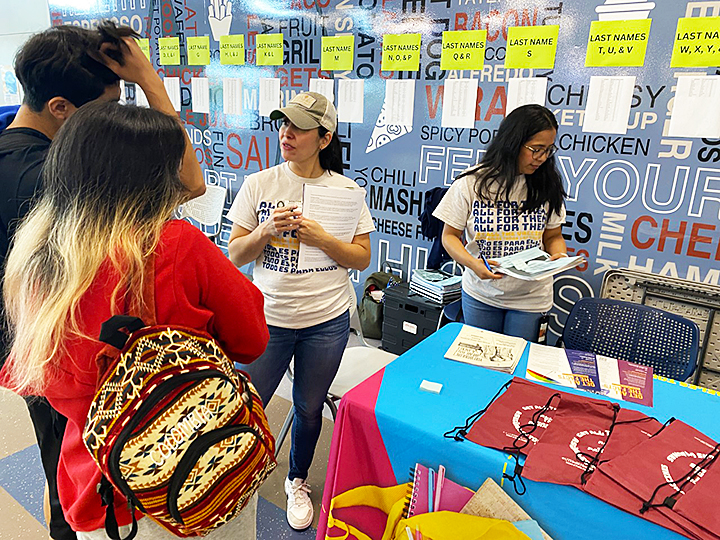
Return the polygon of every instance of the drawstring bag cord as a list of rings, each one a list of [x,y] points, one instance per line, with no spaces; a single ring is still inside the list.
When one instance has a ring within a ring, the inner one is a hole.
[[[581,483],[584,487],[589,478],[599,465],[607,462],[610,460],[600,460],[601,455],[609,441],[615,427],[619,425],[628,425],[650,420],[658,420],[653,417],[647,416],[636,420],[632,420],[617,422],[617,416],[620,409],[619,405],[613,403],[613,418],[607,436],[603,445],[601,445],[598,451],[594,456],[583,452],[576,452],[576,456],[580,461],[587,460],[587,465],[585,470],[581,476]],[[654,437],[660,433],[671,423],[675,420],[673,416],[666,422],[662,426],[657,432],[653,434],[650,438]]]
[[[502,450],[508,453],[515,459],[515,466],[511,475],[503,471],[503,478],[508,480],[513,483],[513,488],[517,495],[521,496],[525,494],[526,488],[521,474],[523,468],[520,464],[520,460],[521,450],[527,447],[531,440],[531,435],[535,432],[539,425],[540,417],[546,413],[551,407],[552,400],[556,398],[561,399],[561,393],[554,393],[548,399],[545,405],[536,411],[532,416],[530,422],[519,426],[519,432],[513,442],[512,447],[506,447]],[[526,427],[531,429],[526,431]]]
[[[465,425],[457,426],[443,434],[444,438],[453,439],[456,441],[462,441],[466,439],[467,433],[475,422],[485,413],[502,392],[508,388],[512,381],[511,379],[501,387],[486,406],[482,410],[478,411],[466,419]]]
[[[699,478],[703,469],[707,470],[717,459],[720,449],[720,442],[696,465],[692,468],[690,472],[686,474],[677,481],[668,481],[657,486],[653,492],[649,500],[643,502],[643,504],[639,512],[643,514],[652,508],[665,507],[672,509],[677,501],[677,497],[695,477]],[[659,490],[663,487],[672,485],[673,484],[678,484],[678,492],[671,496],[666,497],[661,503],[652,503]]]

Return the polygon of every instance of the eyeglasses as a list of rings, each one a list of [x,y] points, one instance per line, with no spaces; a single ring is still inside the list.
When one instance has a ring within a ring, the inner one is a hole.
[[[531,151],[533,159],[537,159],[542,158],[544,154],[549,159],[557,152],[558,148],[553,144],[545,148],[534,148],[523,144],[524,148],[525,148]]]

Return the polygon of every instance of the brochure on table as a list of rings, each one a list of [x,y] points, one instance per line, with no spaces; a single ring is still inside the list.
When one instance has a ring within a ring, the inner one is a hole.
[[[463,325],[462,329],[446,353],[446,358],[509,373],[513,372],[522,355],[527,343],[524,339],[500,334],[466,325]]]
[[[547,278],[561,272],[575,267],[581,265],[584,261],[583,257],[579,256],[571,257],[563,257],[550,261],[550,255],[538,247],[530,249],[495,259],[497,264],[493,268],[494,271],[508,275],[522,280],[531,281]]]
[[[318,222],[324,230],[336,238],[344,242],[351,242],[355,233],[365,198],[365,191],[361,189],[356,189],[309,184],[304,184],[303,193],[302,210],[303,216]],[[309,246],[301,242],[299,248],[297,270],[304,270],[333,265],[336,262],[319,248]]]
[[[591,353],[531,344],[529,352],[526,379],[547,382],[600,394],[607,397],[645,405],[652,406],[653,394],[653,384],[652,367],[639,365]]]

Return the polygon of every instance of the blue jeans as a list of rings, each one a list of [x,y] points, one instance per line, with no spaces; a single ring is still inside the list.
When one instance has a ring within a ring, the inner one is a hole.
[[[293,404],[295,409],[288,479],[307,478],[321,430],[324,401],[336,374],[349,337],[349,311],[341,315],[329,321],[303,329],[289,329],[269,325],[270,340],[264,353],[252,364],[241,366],[250,376],[264,403],[268,404],[294,356]]]
[[[512,336],[520,337],[532,342],[537,342],[538,339],[540,320],[544,313],[534,313],[493,307],[477,300],[463,290],[462,295],[462,306],[465,324]]]

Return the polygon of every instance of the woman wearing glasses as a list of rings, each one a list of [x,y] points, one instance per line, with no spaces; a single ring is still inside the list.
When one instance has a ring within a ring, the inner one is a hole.
[[[464,266],[462,304],[465,322],[470,325],[534,341],[538,339],[540,318],[553,306],[553,278],[536,281],[524,281],[493,272],[491,268],[495,259],[539,246],[555,259],[566,256],[566,245],[560,231],[565,218],[564,200],[566,195],[553,157],[557,149],[554,143],[559,123],[547,108],[537,105],[527,105],[515,109],[502,121],[481,162],[458,176],[432,215],[445,223],[442,235],[443,245],[454,260]]]

